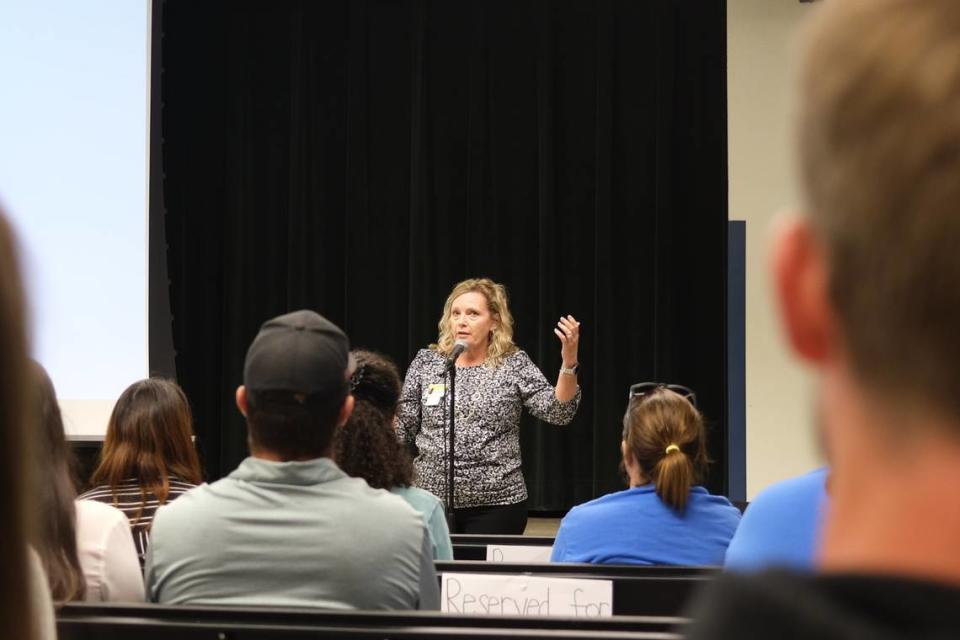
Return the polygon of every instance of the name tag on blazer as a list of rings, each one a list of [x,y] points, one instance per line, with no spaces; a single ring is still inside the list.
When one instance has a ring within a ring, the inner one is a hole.
[[[432,384],[428,386],[423,395],[423,399],[425,406],[438,406],[445,394],[446,388],[446,384]]]

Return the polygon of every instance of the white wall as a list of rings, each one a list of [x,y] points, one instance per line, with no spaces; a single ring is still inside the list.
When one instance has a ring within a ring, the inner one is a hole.
[[[788,353],[777,324],[767,269],[769,227],[777,213],[796,207],[799,201],[792,168],[790,119],[795,31],[812,7],[794,0],[728,0],[728,66],[729,218],[745,220],[747,229],[746,286],[746,429],[747,493],[749,499],[769,483],[812,469],[820,464],[813,432],[813,396],[810,376]]]

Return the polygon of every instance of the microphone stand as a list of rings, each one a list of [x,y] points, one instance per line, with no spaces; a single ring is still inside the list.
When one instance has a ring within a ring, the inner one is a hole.
[[[450,533],[455,532],[454,495],[454,481],[455,429],[455,397],[456,375],[456,357],[448,364],[449,386],[449,419],[448,430],[449,440],[448,463],[448,484],[447,507],[447,522]]]

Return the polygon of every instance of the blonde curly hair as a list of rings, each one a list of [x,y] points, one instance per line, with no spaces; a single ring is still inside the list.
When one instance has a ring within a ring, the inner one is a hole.
[[[485,365],[492,368],[498,366],[503,359],[519,349],[513,342],[513,319],[508,306],[508,297],[506,287],[488,278],[475,278],[462,281],[456,284],[446,299],[441,317],[438,323],[439,334],[437,342],[429,347],[448,357],[452,352],[455,340],[450,321],[452,304],[454,300],[465,293],[476,292],[484,296],[491,315],[497,322],[497,328],[491,331]]]

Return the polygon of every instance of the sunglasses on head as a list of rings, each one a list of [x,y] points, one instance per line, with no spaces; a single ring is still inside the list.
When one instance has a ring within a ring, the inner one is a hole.
[[[685,398],[695,407],[697,406],[696,395],[694,391],[688,387],[682,385],[661,383],[657,382],[642,382],[631,385],[629,389],[628,402],[634,398],[642,397],[662,388],[669,390]]]

